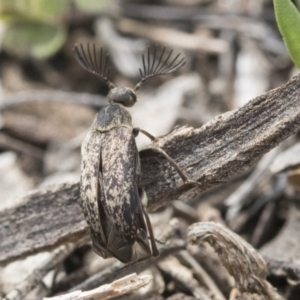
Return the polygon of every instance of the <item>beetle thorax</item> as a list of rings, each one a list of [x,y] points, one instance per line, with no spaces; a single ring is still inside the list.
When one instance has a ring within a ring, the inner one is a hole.
[[[113,103],[117,103],[122,105],[126,107],[130,107],[134,105],[136,101],[137,101],[135,92],[131,89],[126,87],[115,87],[109,91],[108,97],[108,101]]]

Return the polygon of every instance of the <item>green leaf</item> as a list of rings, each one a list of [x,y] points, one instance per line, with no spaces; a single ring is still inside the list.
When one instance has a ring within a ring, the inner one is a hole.
[[[110,0],[75,0],[75,2],[78,8],[81,10],[88,12],[98,12],[102,10],[105,7],[112,3],[112,1]]]
[[[0,14],[5,17],[5,15],[14,16],[12,15],[19,16],[23,16],[23,20],[25,18],[31,20],[37,20],[41,21],[54,20],[56,19],[67,10],[70,0],[0,0]]]
[[[22,0],[18,2],[18,0],[0,0],[0,12],[2,13],[7,12],[18,11],[22,8],[23,4],[23,2]]]
[[[45,18],[54,18],[66,11],[67,7],[68,9],[69,0],[21,0],[26,3],[26,7],[25,9],[27,14],[38,19]]]
[[[15,24],[9,27],[4,36],[3,45],[6,50],[20,56],[25,56],[30,55],[37,58],[46,58],[56,53],[61,47],[65,41],[66,37],[66,31],[63,27],[59,26],[52,25],[33,22],[20,22],[22,23]]]
[[[274,0],[275,13],[278,26],[280,31],[282,35],[286,46],[292,59],[296,66],[300,69],[300,14],[294,4],[289,0]]]

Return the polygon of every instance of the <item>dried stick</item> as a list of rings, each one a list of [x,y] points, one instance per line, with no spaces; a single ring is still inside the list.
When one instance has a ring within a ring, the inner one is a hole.
[[[6,110],[10,108],[24,103],[35,102],[54,102],[75,104],[86,105],[101,108],[107,104],[106,98],[98,95],[93,95],[85,93],[79,93],[59,91],[49,90],[41,90],[39,91],[24,91],[7,94],[4,95],[4,101],[0,105],[0,111]]]
[[[74,185],[61,185],[57,187],[52,186],[29,194],[22,199],[24,205],[6,210],[0,213],[0,254],[0,261],[7,263],[14,260],[16,256],[16,251],[22,255],[17,255],[19,258],[28,256],[28,255],[44,251],[50,251],[61,245],[71,242],[78,243],[78,239],[88,236],[88,229],[85,221],[82,217],[80,209],[77,203],[78,193],[78,184]],[[47,224],[53,223],[56,228],[55,232],[47,230]],[[44,191],[49,196],[44,204],[40,203],[41,197],[46,200],[43,196]],[[20,216],[23,208],[29,209],[32,213],[24,212],[21,222]],[[12,245],[17,241],[19,241],[15,246],[23,248],[18,250]],[[59,195],[63,189],[66,197]],[[9,237],[12,232],[14,232],[14,236]],[[30,238],[27,234],[33,234]]]
[[[220,290],[216,284],[208,274],[197,261],[188,251],[184,250],[178,253],[178,257],[182,259],[187,263],[189,264],[195,274],[200,280],[202,282],[206,285],[206,287],[210,292],[210,293],[214,295],[214,299],[217,300],[225,300],[225,297]]]
[[[132,273],[139,273],[143,271],[149,267],[156,264],[167,256],[173,253],[185,248],[186,244],[183,240],[177,239],[179,240],[172,240],[168,242],[168,244],[163,245],[159,247],[160,255],[155,258],[153,257],[149,259],[140,262],[125,266],[125,265],[118,261],[117,261],[107,268],[90,277],[83,282],[72,288],[70,291],[82,290],[86,290],[94,288],[97,286],[110,282]]]
[[[28,294],[35,288],[40,285],[45,275],[50,271],[58,264],[68,256],[75,248],[76,244],[72,244],[68,245],[64,245],[54,251],[46,261],[22,282],[18,285],[8,294],[2,300],[21,300],[25,299],[27,294]]]
[[[10,136],[4,133],[0,133],[0,147],[5,149],[14,150],[14,151],[28,155],[38,159],[43,159],[43,151],[37,147],[33,146],[28,143],[21,141]]]
[[[212,186],[217,184],[217,180],[226,180],[231,176],[239,174],[251,166],[265,154],[289,136],[296,132],[300,125],[300,74],[286,84],[274,90],[268,92],[248,102],[245,106],[217,117],[207,124],[197,129],[182,127],[176,129],[168,135],[157,139],[154,146],[160,146],[175,160],[191,179],[199,181],[199,186],[191,185],[184,185],[180,177],[160,154],[150,149],[141,152],[142,176],[142,184],[145,188],[148,195],[148,209],[152,211],[169,203],[174,199],[189,199]],[[23,205],[0,213],[0,265],[29,254],[47,250],[76,239],[87,232],[87,226],[77,202],[79,198],[79,184],[75,183],[40,189],[24,197]]]
[[[123,295],[140,288],[148,284],[152,279],[152,275],[144,275],[138,276],[134,273],[126,276],[113,282],[109,284],[104,285],[92,290],[84,292],[80,291],[77,291],[62,295],[54,297],[48,298],[44,298],[44,300],[90,300],[88,299],[101,300],[110,299],[119,296]]]
[[[141,22],[135,21],[128,19],[121,19],[118,24],[118,27],[123,33],[132,34],[151,40],[156,43],[165,44],[177,48],[181,48],[189,50],[193,50],[218,54],[226,52],[228,49],[228,43],[223,40],[215,38],[211,38],[200,36],[195,34],[191,34],[177,30],[150,25]]]
[[[191,294],[197,299],[206,300],[210,300],[209,293],[208,291],[201,288],[198,282],[193,276],[193,274],[191,270],[184,266],[173,256],[169,256],[158,264],[158,268],[161,270],[182,286]]]
[[[272,286],[266,281],[267,269],[267,265],[260,254],[249,244],[239,236],[224,226],[220,224],[212,222],[204,222],[200,223],[196,223],[190,226],[188,232],[188,237],[189,243],[198,245],[203,242],[208,242],[218,254],[222,263],[228,271],[235,279],[237,286],[240,290],[242,292],[256,293],[260,295],[264,295],[267,299],[271,300],[282,299]]]

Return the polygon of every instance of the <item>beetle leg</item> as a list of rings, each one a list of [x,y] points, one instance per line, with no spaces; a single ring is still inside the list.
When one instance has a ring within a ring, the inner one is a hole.
[[[149,221],[151,225],[151,221],[149,220],[149,216],[147,212],[148,200],[147,196],[144,190],[145,189],[139,189],[141,200],[143,212],[145,216],[147,227],[149,227],[148,223]],[[161,244],[165,244],[165,242],[159,240],[154,237],[154,240],[159,243]],[[151,240],[151,236],[147,237]],[[151,226],[151,231],[152,229],[152,224]],[[152,230],[152,234],[153,236],[153,232]],[[150,231],[149,234],[150,236]],[[147,219],[148,217],[148,221]]]
[[[146,194],[144,190],[143,189],[139,189],[140,191],[140,195],[142,206],[143,213],[145,218],[148,231],[151,244],[152,252],[152,253],[154,257],[159,255],[159,252],[156,245],[152,227],[150,219],[146,208],[148,203],[148,199]]]
[[[152,253],[154,257],[159,255],[159,252],[157,248],[154,236],[152,227],[149,216],[145,208],[143,206],[143,210],[146,221],[147,226],[150,238],[151,245],[152,251]]]
[[[147,136],[151,141],[154,141],[156,138],[148,132],[142,129],[138,128],[133,128],[133,133],[135,137],[137,136],[139,132],[140,132]]]
[[[135,138],[136,137],[137,137],[139,133],[140,129],[138,128],[133,128],[132,132]]]
[[[163,154],[168,161],[174,168],[177,172],[184,182],[184,184],[188,184],[199,185],[201,186],[200,183],[199,183],[188,178],[188,177],[185,173],[173,159],[162,149],[158,147],[153,147],[152,149]],[[133,134],[136,136],[137,136],[139,132],[140,132],[147,136],[151,141],[155,141],[156,138],[146,131],[142,129],[138,128],[134,128],[133,130]]]

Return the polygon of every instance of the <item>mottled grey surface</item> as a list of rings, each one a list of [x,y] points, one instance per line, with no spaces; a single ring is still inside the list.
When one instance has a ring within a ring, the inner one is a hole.
[[[224,180],[242,172],[251,166],[266,153],[285,139],[297,131],[300,125],[300,74],[279,88],[266,93],[252,100],[244,106],[234,111],[221,115],[199,129],[185,128],[178,128],[166,136],[161,138],[157,141],[193,180],[198,180],[202,185],[202,189],[191,186],[182,186],[182,181],[165,159],[159,154],[150,150],[141,154],[142,174],[141,184],[145,187],[148,195],[149,203],[148,207],[150,211],[168,203],[174,199],[185,199],[207,189],[212,185],[211,181]],[[14,259],[38,252],[75,239],[81,234],[86,233],[87,227],[78,203],[79,197],[79,184],[67,184],[33,192],[24,198],[24,204],[14,209],[7,210],[0,213],[0,260],[2,264]]]
[[[101,256],[105,258],[113,256],[124,262],[145,258],[152,254],[148,239],[148,232],[144,217],[138,186],[140,178],[140,163],[129,112],[119,104],[112,104],[103,108],[96,116],[93,124],[82,145],[81,190],[81,205],[83,209],[85,218],[90,227],[94,250]]]

